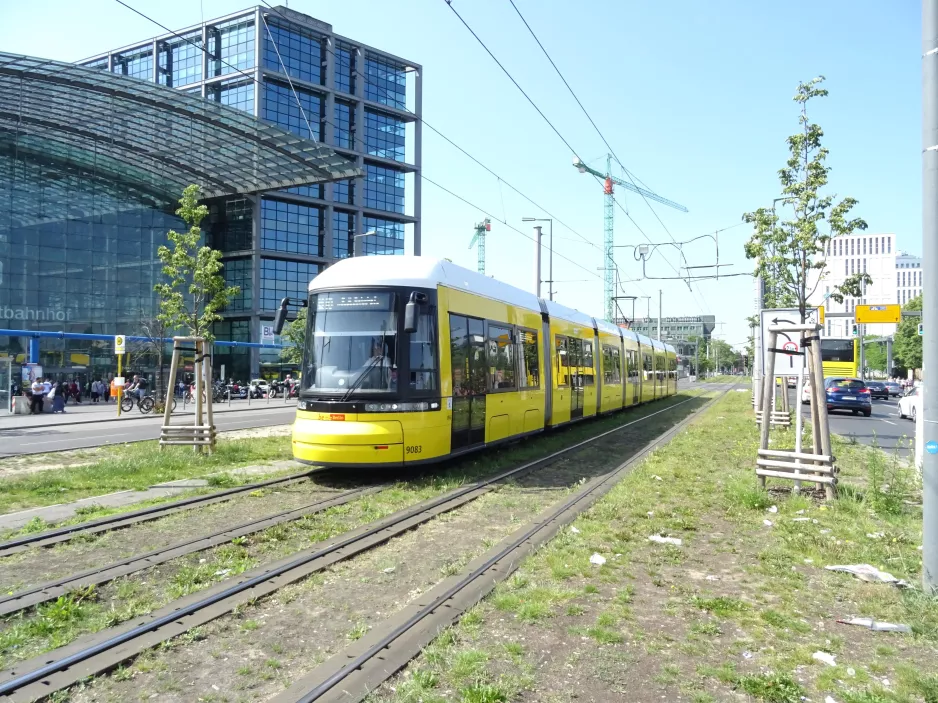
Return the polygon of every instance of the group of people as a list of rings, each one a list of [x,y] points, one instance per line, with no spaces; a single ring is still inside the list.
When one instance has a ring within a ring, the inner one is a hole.
[[[30,401],[30,414],[43,414],[45,401],[49,399],[52,403],[52,413],[66,413],[65,406],[70,398],[74,403],[81,404],[84,390],[84,394],[89,395],[93,403],[104,402],[110,402],[110,389],[107,383],[100,379],[93,381],[89,388],[83,389],[80,381],[76,380],[54,382],[49,379],[37,378],[24,389],[24,394],[28,396]]]

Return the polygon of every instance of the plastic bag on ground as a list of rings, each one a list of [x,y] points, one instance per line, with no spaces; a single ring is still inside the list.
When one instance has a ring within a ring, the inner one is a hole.
[[[606,563],[606,559],[601,555],[595,552],[590,558],[590,562],[595,565],[600,566]]]
[[[843,624],[860,626],[865,627],[873,631],[888,632],[911,633],[912,630],[910,626],[902,624],[895,624],[886,622],[876,621],[871,618],[854,618],[847,620],[838,620],[837,622]]]
[[[881,571],[872,565],[866,564],[857,564],[855,565],[833,565],[824,567],[828,570],[849,573],[862,580],[869,582],[890,584],[902,588],[909,587],[906,581],[898,579],[888,572]]]
[[[820,651],[816,651],[812,656],[813,660],[819,661],[826,664],[830,666],[836,666],[835,657],[831,654],[827,652]]]
[[[669,544],[678,546],[682,546],[682,540],[678,538],[669,537],[665,537],[661,535],[657,534],[648,537],[648,540],[654,542],[662,544]]]

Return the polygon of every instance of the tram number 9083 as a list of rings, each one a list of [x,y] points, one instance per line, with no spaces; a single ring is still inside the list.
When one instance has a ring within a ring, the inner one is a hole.
[[[418,454],[422,453],[422,445],[409,445],[405,447],[405,454]]]

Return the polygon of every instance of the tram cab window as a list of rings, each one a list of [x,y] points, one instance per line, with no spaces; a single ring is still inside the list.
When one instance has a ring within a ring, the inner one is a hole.
[[[410,388],[414,390],[433,391],[437,390],[437,355],[436,308],[431,306],[422,306],[417,317],[417,331],[409,335],[409,342]]]
[[[540,388],[538,336],[537,332],[525,330],[518,330],[518,345],[520,349],[519,359],[520,365],[519,388]]]
[[[307,346],[303,382],[304,390],[333,393],[358,392],[392,392],[398,389],[396,295],[390,292],[372,291],[328,292],[311,295],[307,331]]]
[[[488,324],[487,349],[488,365],[491,391],[513,390],[516,388],[514,347],[511,328],[503,327],[493,324]]]
[[[620,361],[619,349],[605,344],[602,348],[603,370],[603,384],[617,384],[621,382]]]

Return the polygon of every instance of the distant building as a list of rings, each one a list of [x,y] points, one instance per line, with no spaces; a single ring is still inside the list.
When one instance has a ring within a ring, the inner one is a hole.
[[[688,340],[697,337],[709,340],[716,325],[715,316],[711,315],[698,316],[661,317],[661,340],[669,342]],[[658,318],[639,318],[632,321],[630,329],[640,334],[653,338],[658,338]]]

